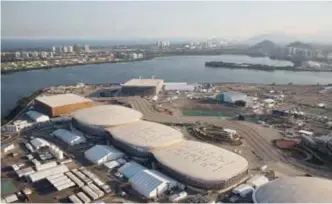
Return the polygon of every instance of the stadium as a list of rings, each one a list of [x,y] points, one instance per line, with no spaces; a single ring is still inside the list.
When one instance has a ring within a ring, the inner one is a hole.
[[[185,140],[184,141],[166,148],[158,149],[152,152],[157,162],[157,164],[161,169],[163,171],[174,178],[182,182],[195,187],[206,189],[220,189],[225,191],[237,185],[245,180],[248,176],[248,170],[249,166],[247,161],[242,157],[229,151],[210,144],[194,141]]]
[[[267,183],[259,187],[253,194],[253,201],[256,203],[331,203],[332,199],[332,182],[331,180],[315,177],[289,177],[285,178],[281,178]]]
[[[138,121],[138,122],[107,128],[107,132],[108,131],[112,137],[112,143],[117,147],[127,152],[136,156],[140,156],[144,157],[150,155],[150,151],[157,149],[163,148],[177,143],[183,141],[183,136],[181,132],[171,127],[156,123],[152,122],[144,121]]]
[[[142,114],[139,112],[132,109],[117,105],[99,105],[101,106],[96,106],[89,108],[82,109],[77,111],[72,114],[72,124],[74,128],[79,130],[87,134],[94,136],[109,136],[105,129],[106,128],[118,125],[121,125],[138,121],[142,118]]]

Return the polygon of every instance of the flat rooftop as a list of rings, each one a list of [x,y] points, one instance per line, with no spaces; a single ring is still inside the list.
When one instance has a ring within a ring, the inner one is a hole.
[[[68,105],[73,104],[88,102],[93,102],[89,99],[85,98],[78,95],[72,94],[57,94],[59,95],[45,96],[41,96],[36,98],[35,100],[36,100],[47,105],[51,107],[56,107]]]
[[[124,84],[122,85],[125,87],[127,86],[132,87],[136,87],[134,86],[141,87],[152,87],[156,86],[161,83],[163,83],[163,80],[159,79],[132,79],[128,81]]]

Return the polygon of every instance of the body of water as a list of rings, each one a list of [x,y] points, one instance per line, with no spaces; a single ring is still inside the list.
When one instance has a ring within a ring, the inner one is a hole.
[[[131,78],[137,77],[148,78],[154,77],[163,79],[167,82],[210,83],[217,82],[263,83],[268,84],[274,83],[281,84],[286,84],[291,82],[295,84],[315,84],[319,83],[323,84],[332,83],[332,72],[301,72],[281,71],[267,72],[267,71],[214,68],[215,69],[207,68],[203,65],[207,61],[226,61],[259,63],[259,62],[270,65],[284,63],[286,62],[272,60],[265,58],[251,58],[247,56],[238,56],[223,55],[219,56],[185,56],[163,57],[145,61],[111,64],[88,65],[63,68],[57,68],[46,70],[36,70],[24,72],[20,72],[2,75],[1,86],[2,90],[1,105],[1,116],[3,116],[14,107],[16,103],[21,97],[26,96],[39,89],[55,85],[68,84],[73,84],[81,82],[86,83],[122,83]]]

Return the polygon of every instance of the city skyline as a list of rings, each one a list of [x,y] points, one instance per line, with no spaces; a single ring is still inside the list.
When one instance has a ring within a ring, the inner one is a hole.
[[[114,39],[118,40],[131,39],[146,39],[153,38],[158,39],[167,38],[171,39],[182,38],[201,39],[214,37],[235,40],[246,40],[253,37],[262,35],[282,37],[288,36],[311,41],[329,41],[332,33],[332,12],[332,4],[328,2],[1,2],[2,11],[1,15],[2,29],[1,33],[3,38],[8,39],[22,38],[31,39]]]

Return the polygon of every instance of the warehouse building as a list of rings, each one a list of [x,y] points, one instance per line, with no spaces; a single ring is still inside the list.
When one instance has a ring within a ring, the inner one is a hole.
[[[101,164],[106,162],[118,159],[124,156],[124,154],[120,151],[111,146],[103,145],[95,145],[95,146],[86,151],[85,152],[84,154],[87,159],[93,163],[97,164]]]
[[[50,120],[48,116],[43,114],[36,111],[30,111],[26,112],[26,115],[30,117],[28,118],[30,118],[35,122],[46,122]]]
[[[246,102],[247,100],[247,95],[243,93],[231,91],[227,92],[222,92],[219,96],[219,98],[220,102],[225,103],[229,103],[233,104],[240,101]]]
[[[145,167],[141,165],[136,162],[132,161],[125,163],[123,166],[118,169],[118,172],[125,176],[125,177],[129,179],[136,175],[138,173],[142,171],[148,169],[146,168]]]
[[[35,107],[38,111],[48,115],[48,116],[53,117],[62,115],[69,114],[74,111],[79,109],[91,107],[93,102],[89,99],[73,94],[58,94],[60,95],[45,96],[37,97],[34,101],[34,105]]]
[[[287,177],[275,180],[265,184],[258,188],[253,194],[253,201],[256,203],[331,203],[332,199],[332,182],[331,180],[315,177]]]
[[[157,149],[169,146],[177,143],[183,141],[183,134],[179,131],[171,127],[157,123],[145,121],[139,121],[137,122],[128,124],[109,128],[107,130],[111,135],[113,139],[113,144],[119,148],[127,152],[136,156],[149,156],[151,150]]]
[[[30,142],[34,148],[35,149],[37,150],[43,147],[50,146],[50,143],[47,141],[41,138],[35,138],[30,141]]]
[[[174,180],[164,175],[157,171],[153,170],[142,170],[131,178],[129,179],[130,185],[131,183],[132,188],[142,195],[147,198],[154,198],[166,192],[164,191],[170,190],[174,187],[178,185],[178,183]]]
[[[103,105],[97,106],[76,111],[72,115],[73,119],[72,123],[75,128],[90,135],[99,136],[107,136],[108,134],[104,128],[111,127],[117,125],[122,125],[127,123],[136,122],[142,118],[142,114],[135,110],[121,106],[117,105]]]
[[[206,189],[218,189],[227,190],[237,185],[245,180],[248,176],[248,162],[242,157],[229,151],[210,144],[187,140],[163,149],[154,150],[153,154],[158,163],[157,164],[161,169],[163,171],[179,181],[191,186]]]
[[[158,94],[161,90],[163,86],[164,82],[163,80],[159,79],[132,79],[123,84],[122,86],[121,93],[124,95],[128,95],[135,96],[133,95],[148,96],[153,96]]]
[[[63,129],[58,129],[52,133],[52,135],[60,139],[64,142],[72,146],[77,144],[84,143],[86,142],[85,138],[82,136],[77,135],[67,130]]]

